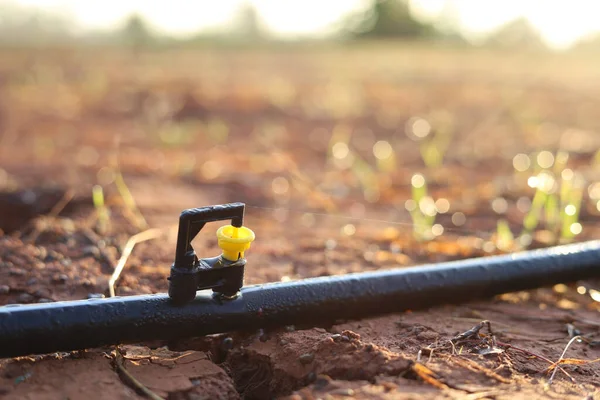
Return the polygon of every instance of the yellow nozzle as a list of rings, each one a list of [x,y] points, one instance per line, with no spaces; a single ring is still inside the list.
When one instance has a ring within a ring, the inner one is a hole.
[[[222,254],[225,259],[232,261],[236,261],[240,258],[243,258],[245,250],[249,249],[251,243],[255,238],[254,232],[248,228],[244,227],[237,228],[231,225],[221,226],[217,231],[218,245],[222,250]]]

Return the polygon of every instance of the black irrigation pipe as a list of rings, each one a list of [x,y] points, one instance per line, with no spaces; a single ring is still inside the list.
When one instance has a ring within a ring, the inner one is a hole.
[[[74,350],[107,345],[161,339],[167,340],[233,331],[258,329],[293,324],[300,325],[332,322],[341,319],[354,319],[410,309],[419,309],[441,304],[462,302],[503,293],[592,278],[600,276],[600,240],[506,255],[391,270],[307,279],[293,282],[269,284],[245,287],[237,299],[221,302],[205,292],[199,292],[196,299],[184,306],[174,306],[165,294],[0,307],[0,357],[11,357],[31,354]]]

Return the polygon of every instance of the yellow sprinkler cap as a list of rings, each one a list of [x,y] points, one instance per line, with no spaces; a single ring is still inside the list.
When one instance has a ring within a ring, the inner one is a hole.
[[[232,261],[236,261],[240,258],[244,258],[244,252],[250,247],[250,243],[255,239],[255,235],[253,231],[248,228],[241,226],[243,227],[238,228],[231,225],[221,226],[217,231],[218,245],[222,250],[222,256],[226,259]]]

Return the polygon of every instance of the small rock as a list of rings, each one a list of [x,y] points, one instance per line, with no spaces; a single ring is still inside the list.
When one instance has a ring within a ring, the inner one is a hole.
[[[100,299],[105,298],[105,295],[101,293],[90,293],[87,295],[87,299]]]
[[[281,339],[279,342],[280,345],[283,346],[287,345],[290,342],[284,339]]]
[[[327,375],[318,375],[315,381],[314,382],[314,389],[317,390],[322,390],[324,389],[331,383],[332,379]]]
[[[265,330],[261,328],[258,332],[258,338],[261,342],[265,342],[269,340],[270,339],[269,335],[265,332]]]
[[[21,383],[25,381],[32,376],[32,373],[30,372],[26,372],[25,374],[18,377],[14,380],[14,383],[17,384]]]
[[[349,342],[350,340],[350,338],[349,337],[345,335],[341,335],[340,340],[343,342]]]
[[[95,246],[87,246],[82,249],[83,255],[88,257],[90,256],[96,258],[98,258],[100,254],[100,253],[99,249]]]
[[[342,336],[345,336],[352,340],[360,340],[361,336],[358,334],[352,331],[348,330],[344,330],[342,333]]]
[[[314,359],[314,354],[312,353],[307,353],[300,355],[299,359],[300,363],[304,364],[305,365],[311,363]]]
[[[22,293],[16,299],[18,303],[22,304],[29,303],[33,302],[34,298],[33,296],[28,293]]]
[[[54,301],[51,299],[46,298],[42,298],[38,300],[38,303],[49,303]]]
[[[65,274],[61,274],[57,276],[56,275],[53,279],[53,282],[62,284],[66,283],[69,279],[69,277]]]
[[[48,254],[45,258],[44,261],[49,262],[57,260],[60,260],[64,258],[62,254],[54,250],[50,250],[49,249]]]
[[[20,268],[12,268],[9,270],[9,274],[15,276],[22,276],[26,274],[26,272],[24,269]]]
[[[61,264],[66,267],[70,266],[72,263],[71,259],[65,258],[61,260]]]
[[[340,334],[335,334],[331,336],[332,339],[336,342],[337,342],[341,341],[342,335]]]
[[[349,396],[354,396],[355,392],[353,389],[349,388],[337,388],[339,389],[335,389],[329,392],[329,394],[333,395],[346,396],[351,397]]]
[[[294,332],[296,330],[294,325],[287,325],[285,328],[286,331],[289,332]]]
[[[228,337],[224,338],[221,344],[221,347],[224,351],[228,351],[232,349],[234,343],[232,338],[231,337]]]
[[[48,256],[48,252],[46,248],[42,246],[38,246],[40,247],[37,247],[37,257],[42,260],[46,258]]]
[[[88,288],[94,286],[95,283],[90,279],[84,279],[81,281],[81,285]]]
[[[27,286],[31,286],[36,284],[38,280],[36,279],[38,278],[31,278],[26,282]]]
[[[0,294],[8,294],[10,291],[10,287],[7,285],[0,285]]]
[[[365,350],[368,352],[370,352],[374,350],[374,345],[371,343],[370,343],[365,346]]]

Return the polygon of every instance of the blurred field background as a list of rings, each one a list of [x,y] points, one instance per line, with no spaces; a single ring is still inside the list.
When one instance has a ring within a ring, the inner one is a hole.
[[[597,237],[600,210],[599,95],[600,38],[587,18],[594,5],[533,2],[489,3],[488,10],[468,1],[386,1],[359,2],[347,7],[323,6],[331,21],[321,21],[317,3],[279,5],[261,1],[216,6],[214,19],[210,18],[211,6],[201,3],[187,10],[178,3],[150,6],[124,2],[132,12],[110,17],[107,7],[73,2],[0,2],[0,228],[4,233],[4,274],[9,286],[21,287],[26,281],[20,264],[39,265],[37,285],[45,288],[65,274],[75,288],[27,298],[80,298],[90,292],[104,292],[111,269],[129,236],[152,227],[166,230],[164,240],[141,243],[118,290],[120,294],[163,291],[174,248],[173,226],[181,209],[232,201],[248,203],[246,224],[258,233],[250,253],[249,284],[493,254]],[[214,255],[216,243],[211,226],[196,243],[200,256]],[[177,31],[176,16],[161,27],[156,16],[175,10],[185,16],[186,32]],[[101,25],[77,21],[78,12],[88,18],[97,14]],[[322,27],[310,26],[311,16],[322,22]]]

